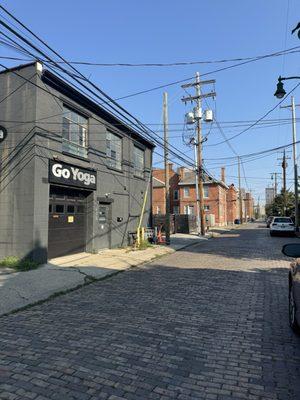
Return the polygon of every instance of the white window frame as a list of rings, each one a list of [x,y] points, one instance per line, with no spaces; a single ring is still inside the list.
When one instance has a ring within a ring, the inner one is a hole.
[[[134,174],[135,176],[140,178],[144,178],[145,162],[145,150],[139,147],[134,145],[134,151],[133,149],[134,155]]]
[[[183,197],[186,198],[190,197],[190,188],[188,187],[184,187],[183,190]],[[186,191],[188,191],[188,194],[186,194]]]
[[[123,151],[122,146],[122,137],[112,132],[108,131],[107,130],[106,137],[106,149],[107,165],[110,167],[118,170],[122,170],[122,155]]]
[[[88,154],[88,118],[84,116],[75,110],[64,105],[63,107],[62,128],[62,150],[68,153],[78,156],[86,158]]]
[[[205,198],[209,198],[209,187],[204,185],[203,188],[203,197]],[[207,193],[204,192],[207,191]]]

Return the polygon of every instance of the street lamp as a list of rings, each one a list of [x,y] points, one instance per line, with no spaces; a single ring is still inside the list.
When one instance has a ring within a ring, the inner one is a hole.
[[[276,93],[275,91],[274,96],[278,98],[278,99],[282,99],[286,94],[286,91],[284,89],[282,80],[300,79],[300,76],[284,77],[279,76],[277,86]]]
[[[299,231],[299,201],[298,178],[298,171],[297,158],[296,135],[296,124],[295,105],[294,98],[295,97],[291,96],[291,105],[285,106],[281,106],[281,108],[291,108],[292,112],[292,120],[293,142],[293,151],[294,173],[294,181],[295,203],[295,221],[296,231]],[[277,89],[274,95],[279,99],[285,98],[286,93],[283,87],[282,80],[300,79],[300,76],[284,77],[279,76],[277,85]]]

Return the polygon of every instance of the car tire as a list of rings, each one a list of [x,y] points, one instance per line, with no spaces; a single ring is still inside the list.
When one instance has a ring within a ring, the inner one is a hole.
[[[292,288],[292,284],[290,282],[289,287],[289,322],[290,326],[295,332],[299,333],[299,326],[296,317],[296,306],[295,302]]]
[[[274,234],[271,230],[270,232],[270,236],[274,236]]]

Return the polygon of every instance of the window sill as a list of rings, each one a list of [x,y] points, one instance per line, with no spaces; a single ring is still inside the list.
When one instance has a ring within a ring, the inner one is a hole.
[[[116,168],[106,164],[106,167],[111,170],[119,173],[122,174],[125,172],[121,169]]]
[[[137,176],[139,175],[134,175],[134,178],[144,181],[145,181],[145,177]]]
[[[75,158],[86,162],[90,163],[90,160],[88,158],[77,155],[69,152],[63,151],[62,150],[62,154],[67,156]]]

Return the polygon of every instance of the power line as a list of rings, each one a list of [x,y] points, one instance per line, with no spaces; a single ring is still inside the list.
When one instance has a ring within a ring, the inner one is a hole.
[[[268,53],[263,55],[247,57],[240,57],[224,59],[214,60],[185,61],[180,62],[182,61],[163,63],[122,63],[121,62],[115,63],[104,63],[88,61],[69,60],[64,62],[65,61],[56,61],[57,64],[62,64],[81,65],[88,66],[111,67],[174,67],[183,66],[212,64],[216,64],[232,62],[251,61],[256,61],[261,59],[273,57],[277,57],[282,55],[298,53],[300,46],[296,46],[289,49],[279,51],[272,53]],[[28,62],[33,59],[15,57],[1,56],[0,55],[0,59],[3,59]],[[40,61],[45,62],[50,62],[45,59],[40,59]]]
[[[72,67],[76,72],[94,88],[107,98],[111,102],[118,107],[132,118],[133,118],[138,127],[142,128],[143,132],[152,137],[153,140],[153,135],[155,135],[161,140],[159,136],[155,132],[150,130],[151,132],[151,136],[148,129],[148,132],[146,128],[137,118],[134,117],[122,107],[114,100],[107,95],[105,93],[73,67]],[[0,22],[3,26],[22,40],[27,44],[51,61],[52,61],[46,54],[35,46],[31,44],[28,40],[24,38],[2,21]],[[17,22],[21,24],[28,31],[35,37],[39,39],[44,45],[57,55],[64,61],[65,61],[59,54],[52,49],[43,41],[39,38],[23,24],[17,20]],[[90,89],[72,75],[72,78],[78,83],[95,95],[94,91]],[[70,75],[68,71],[60,67],[64,73]],[[157,139],[154,141],[161,146],[164,144],[158,143]],[[107,101],[103,102],[108,105]],[[186,159],[185,160],[186,162],[190,162]],[[96,96],[98,99],[99,97],[97,94]],[[110,106],[116,111],[114,107]],[[4,9],[1,5],[0,8]],[[15,20],[17,19],[12,16]],[[125,117],[125,119],[129,119]]]

